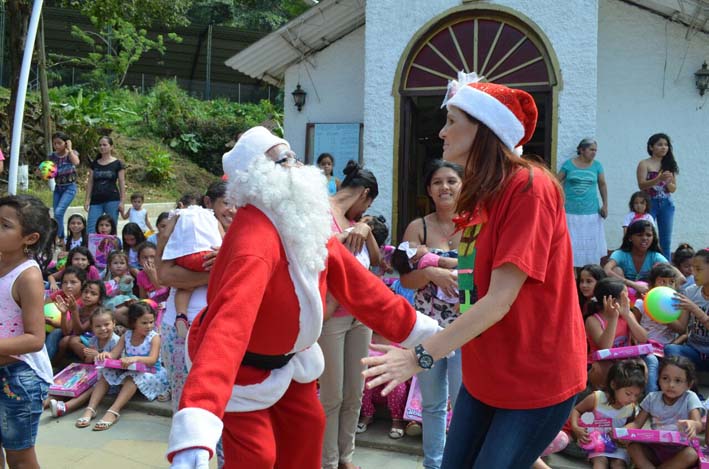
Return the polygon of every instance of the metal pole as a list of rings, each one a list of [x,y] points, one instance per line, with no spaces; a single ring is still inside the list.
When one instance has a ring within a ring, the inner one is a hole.
[[[4,42],[5,34],[5,1],[0,8],[0,87],[3,83],[4,71],[4,56],[5,48],[4,50],[5,40]]]
[[[38,56],[39,86],[41,91],[44,140],[45,151],[47,155],[52,153],[50,110],[50,102],[48,92],[48,87],[46,67],[45,37],[44,34],[44,23],[41,19],[39,29]]]
[[[207,43],[206,71],[205,92],[205,99],[211,99],[211,72],[212,42],[213,24],[210,23],[208,26]]]
[[[27,86],[33,52],[41,12],[43,3],[43,0],[35,0],[33,6],[28,29],[20,75],[19,80],[18,93],[12,131],[11,151],[9,172],[8,193],[14,196],[17,192],[18,168],[23,122],[24,109],[26,100]]]

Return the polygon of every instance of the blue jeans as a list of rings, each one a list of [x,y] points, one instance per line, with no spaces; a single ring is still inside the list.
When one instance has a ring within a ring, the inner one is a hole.
[[[666,356],[682,356],[687,358],[693,362],[697,371],[709,371],[709,355],[700,352],[692,346],[688,344],[667,344],[664,350]]]
[[[105,213],[112,217],[115,223],[118,224],[118,210],[120,203],[119,201],[110,201],[99,204],[91,204],[89,208],[87,227],[89,233],[96,233],[96,223],[99,217]]]
[[[454,410],[442,464],[442,469],[493,468],[497,469],[514,468],[529,468],[556,436],[569,416],[575,402],[575,396],[555,405],[543,408],[519,410],[502,409],[489,406],[472,397],[463,385],[460,391]]]
[[[48,384],[39,377],[32,368],[22,361],[0,367],[0,386],[3,390],[0,394],[0,441],[6,450],[17,451],[28,449],[34,447],[40,418],[43,411],[43,401],[47,398]]]
[[[646,386],[645,391],[647,393],[659,390],[658,379],[659,362],[657,356],[653,354],[650,354],[643,357],[643,359],[647,367],[648,371],[648,377]]]
[[[651,206],[650,213],[656,220],[658,231],[659,243],[665,257],[670,260],[672,254],[671,247],[673,224],[673,219],[675,210],[675,206],[671,198],[668,197],[664,198],[654,197],[651,200]]]
[[[446,441],[447,417],[447,409],[449,397],[453,408],[462,382],[461,351],[456,349],[454,357],[438,360],[432,369],[418,373],[417,378],[421,393],[422,406],[423,447],[424,457],[423,466],[427,469],[439,469],[443,458],[443,453]]]
[[[74,183],[60,186],[56,186],[53,195],[53,216],[58,225],[57,237],[63,240],[65,237],[65,233],[64,218],[66,210],[74,199],[77,193],[77,185]]]
[[[63,337],[62,329],[56,327],[52,332],[46,334],[45,345],[46,345],[47,353],[50,359],[53,359],[57,352],[58,351],[59,343]]]

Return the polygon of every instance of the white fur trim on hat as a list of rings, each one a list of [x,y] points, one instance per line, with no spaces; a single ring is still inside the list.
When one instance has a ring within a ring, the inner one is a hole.
[[[231,150],[223,155],[222,160],[224,173],[228,177],[232,177],[234,171],[246,171],[251,162],[258,156],[262,156],[271,148],[280,144],[286,145],[290,149],[289,142],[274,135],[264,127],[258,126],[250,129],[244,132],[237,142]]]
[[[483,123],[498,136],[505,146],[511,150],[515,148],[525,134],[524,126],[511,110],[501,102],[489,94],[469,86],[462,86],[448,102],[447,106],[455,106]]]

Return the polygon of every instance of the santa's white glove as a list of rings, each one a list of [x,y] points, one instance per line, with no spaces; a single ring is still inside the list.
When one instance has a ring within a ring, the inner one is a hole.
[[[172,460],[171,469],[209,469],[209,462],[210,456],[207,450],[200,448],[195,448],[191,449],[186,449],[176,453]]]

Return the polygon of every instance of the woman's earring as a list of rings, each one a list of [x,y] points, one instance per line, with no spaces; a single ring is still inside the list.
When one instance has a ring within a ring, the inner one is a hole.
[[[27,245],[26,244],[23,248],[23,250],[24,254],[28,257],[30,257],[31,252]]]

